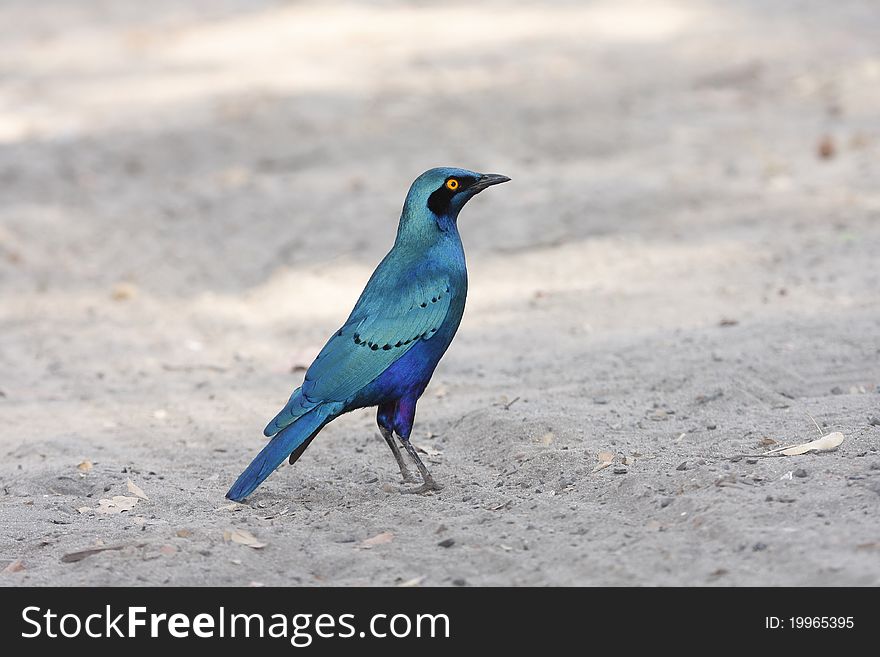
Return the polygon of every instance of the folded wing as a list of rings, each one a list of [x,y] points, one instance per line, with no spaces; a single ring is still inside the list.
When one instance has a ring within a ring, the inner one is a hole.
[[[286,406],[266,428],[265,435],[273,435],[319,404],[327,402],[347,402],[361,389],[373,381],[420,340],[430,340],[443,324],[450,306],[451,294],[448,279],[422,273],[411,276],[407,282],[392,289],[378,285],[368,285],[348,320],[330,339],[307,371],[303,385],[294,392]]]

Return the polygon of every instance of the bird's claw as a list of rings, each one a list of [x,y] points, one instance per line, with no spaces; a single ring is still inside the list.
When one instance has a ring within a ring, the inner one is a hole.
[[[433,491],[438,491],[442,490],[443,486],[432,479],[428,479],[420,486],[410,489],[402,489],[400,493],[407,494],[424,494]]]

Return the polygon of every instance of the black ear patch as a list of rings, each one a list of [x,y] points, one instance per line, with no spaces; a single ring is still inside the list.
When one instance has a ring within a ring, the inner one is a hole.
[[[440,216],[444,215],[448,209],[450,201],[456,192],[447,188],[445,182],[442,186],[431,194],[428,199],[427,206],[435,215]]]
[[[447,179],[440,188],[434,191],[429,197],[427,202],[427,206],[432,212],[438,216],[443,216],[449,209],[451,199],[457,194],[465,190],[477,180],[470,177],[453,176],[460,182],[458,188],[454,190],[450,190],[446,185]]]

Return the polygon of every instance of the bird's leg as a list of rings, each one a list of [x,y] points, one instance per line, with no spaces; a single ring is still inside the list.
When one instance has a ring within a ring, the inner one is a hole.
[[[436,482],[426,467],[422,462],[417,453],[416,449],[411,443],[408,438],[401,438],[401,441],[408,454],[418,468],[423,480],[423,484],[417,488],[404,490],[401,492],[413,494],[422,494],[434,490],[440,491],[443,486]]]
[[[392,431],[381,426],[379,428],[383,437],[392,451],[399,467],[402,478],[407,483],[417,483],[418,480],[412,475],[408,468],[394,439]]]
[[[414,446],[409,441],[414,421],[417,401],[420,389],[416,395],[399,399],[396,403],[394,408],[393,427],[406,451],[418,469],[423,479],[422,485],[413,489],[403,490],[402,492],[419,494],[434,490],[440,490],[441,486],[435,482],[430,473],[419,457]]]
[[[377,424],[382,435],[392,452],[399,467],[402,478],[407,483],[417,483],[418,481],[409,471],[394,438],[393,431],[393,422],[397,404],[394,402],[379,405],[377,415]]]

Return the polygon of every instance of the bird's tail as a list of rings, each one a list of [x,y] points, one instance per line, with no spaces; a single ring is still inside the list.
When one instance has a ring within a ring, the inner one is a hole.
[[[257,488],[288,456],[297,451],[297,458],[320,429],[336,415],[334,405],[322,404],[300,417],[273,437],[238,478],[225,496],[233,501],[241,501]]]

